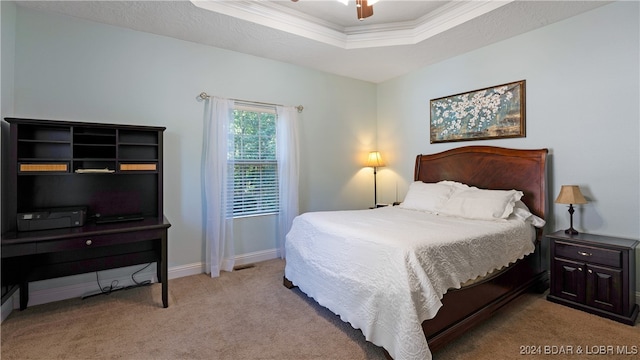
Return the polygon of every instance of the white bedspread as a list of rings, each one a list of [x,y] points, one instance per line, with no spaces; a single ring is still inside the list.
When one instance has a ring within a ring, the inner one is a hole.
[[[285,276],[306,294],[356,328],[361,329],[367,340],[386,349],[394,359],[432,359],[421,326],[423,321],[434,317],[442,304],[440,300],[447,289],[460,287],[461,283],[507,265],[534,251],[534,227],[520,219],[497,221],[470,220],[436,215],[394,207],[385,207],[370,210],[315,212],[298,216],[286,238],[286,259]]]

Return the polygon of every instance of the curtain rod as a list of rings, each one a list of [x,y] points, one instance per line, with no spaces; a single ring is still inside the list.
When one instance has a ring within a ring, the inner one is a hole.
[[[230,100],[252,104],[250,103],[256,104],[274,106],[284,106],[284,105],[261,102],[236,99],[232,99]],[[211,96],[206,93],[207,92],[202,92],[195,98],[199,101],[208,100]],[[302,113],[303,109],[303,105],[299,105],[295,107],[297,109],[298,113]]]

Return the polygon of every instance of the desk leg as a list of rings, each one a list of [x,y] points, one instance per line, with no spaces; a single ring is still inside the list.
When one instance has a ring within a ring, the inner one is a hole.
[[[168,263],[167,258],[168,250],[167,231],[165,230],[161,239],[161,264],[159,264],[161,274],[159,279],[162,283],[162,297],[163,307],[166,308],[168,307]]]
[[[19,297],[20,305],[20,310],[25,310],[27,307],[28,302],[29,298],[28,282],[26,281],[25,281],[20,283],[19,288],[20,293]]]

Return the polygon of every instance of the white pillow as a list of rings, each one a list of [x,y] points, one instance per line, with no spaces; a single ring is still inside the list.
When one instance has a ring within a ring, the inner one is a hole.
[[[530,212],[529,208],[521,201],[517,201],[514,206],[512,216],[521,219],[526,222],[538,228],[542,228],[546,224],[545,220],[537,216]]]
[[[471,188],[466,184],[454,181],[447,180],[443,180],[439,182],[438,183],[438,184],[442,184],[454,187],[454,189],[466,189]]]
[[[440,209],[440,213],[443,214],[473,219],[491,220],[498,219],[506,219],[513,211],[515,203],[520,200],[523,195],[522,191],[512,190],[491,190],[479,189],[475,187],[458,188]]]
[[[440,208],[449,198],[454,189],[450,186],[445,184],[429,183],[425,183],[421,181],[415,181],[410,186],[403,202],[399,206],[402,208],[414,210],[425,211],[437,214]]]

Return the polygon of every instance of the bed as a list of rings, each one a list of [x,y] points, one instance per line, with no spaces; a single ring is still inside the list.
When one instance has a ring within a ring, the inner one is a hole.
[[[536,227],[515,217],[516,210],[509,209],[498,219],[459,219],[446,211],[454,196],[449,194],[445,203],[438,208],[444,213],[428,213],[416,211],[408,205],[366,210],[307,213],[296,218],[286,241],[286,261],[284,285],[290,288],[295,286],[362,332],[369,341],[384,348],[391,359],[429,359],[434,351],[461,335],[525,292],[532,290],[543,291],[548,285],[547,272],[543,269],[540,242],[542,231],[540,222]],[[463,186],[471,187],[473,194],[487,192],[500,194],[517,191],[517,207],[538,220],[544,219],[546,203],[546,149],[524,150],[484,146],[469,146],[416,157],[414,176],[416,186],[428,186],[433,189],[443,184],[454,188],[450,194],[460,194]],[[436,241],[438,250],[427,250],[422,243]],[[461,240],[450,238],[449,233],[459,233]],[[407,194],[405,204],[416,198]],[[468,253],[462,252],[463,246],[472,250]],[[477,277],[471,285],[462,284]],[[458,256],[450,259],[444,253]],[[427,252],[436,257],[426,257]],[[428,230],[421,222],[427,222]]]

